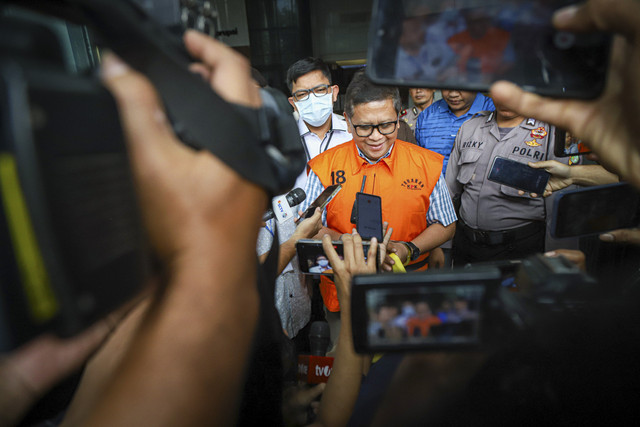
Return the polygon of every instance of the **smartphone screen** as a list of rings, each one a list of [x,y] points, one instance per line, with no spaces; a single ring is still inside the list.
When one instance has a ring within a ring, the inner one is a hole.
[[[353,280],[352,295],[352,320],[355,350],[361,353],[384,351],[397,351],[471,347],[480,345],[482,341],[482,331],[485,320],[485,303],[491,290],[499,285],[500,271],[494,268],[484,268],[471,271],[455,270],[444,272],[413,273],[402,275],[389,274],[370,276],[355,276]]]
[[[561,7],[581,1],[575,0],[526,0],[510,2],[495,1],[475,2],[454,2],[438,0],[376,0],[371,23],[367,73],[375,82],[414,87],[445,88],[474,91],[487,91],[491,83],[503,79],[512,81],[527,90],[548,96],[582,98],[594,98],[603,90],[608,64],[611,36],[599,33],[572,33],[555,30],[551,24],[552,14]]]
[[[323,210],[332,198],[334,196],[339,192],[341,188],[341,184],[336,184],[328,187],[312,202],[302,216],[302,218],[307,218],[312,217],[314,213],[316,208]]]
[[[356,210],[357,214],[356,219],[356,228],[361,237],[368,240],[374,237],[380,242],[382,241],[382,222],[381,199],[379,196],[358,192],[360,193],[356,193]]]
[[[572,157],[584,155],[591,153],[591,150],[578,138],[569,132],[563,130],[556,127],[555,136],[554,153],[556,157]],[[578,163],[576,161],[571,163]]]
[[[522,190],[531,193],[535,193],[539,195],[543,194],[550,176],[550,174],[544,170],[531,168],[526,164],[505,158],[501,157],[496,157],[489,172],[488,179],[495,182]]]
[[[303,274],[333,276],[333,270],[328,258],[324,252],[321,240],[305,239],[300,239],[296,244],[296,248],[300,269]],[[332,244],[338,255],[342,260],[344,255],[343,241],[333,241]],[[363,249],[365,256],[365,261],[370,247],[369,242],[363,241]]]
[[[640,193],[630,185],[624,183],[593,187],[560,193],[555,200],[551,231],[552,236],[556,238],[562,238],[601,233],[617,229],[635,227],[640,224]]]

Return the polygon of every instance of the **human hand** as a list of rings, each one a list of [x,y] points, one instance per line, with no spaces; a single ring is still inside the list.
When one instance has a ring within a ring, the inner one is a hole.
[[[491,87],[491,95],[494,100],[509,109],[527,117],[534,117],[567,130],[587,144],[598,156],[602,164],[609,169],[640,188],[640,140],[637,136],[640,132],[640,81],[637,77],[640,65],[640,2],[633,0],[591,0],[581,5],[570,6],[559,11],[554,16],[554,24],[557,29],[572,31],[599,31],[616,33],[606,87],[601,96],[595,100],[553,100],[523,91],[512,83],[498,82]]]
[[[626,243],[637,245],[640,245],[640,228],[633,228],[631,229],[621,229],[602,234],[599,236],[600,240],[607,242]]]
[[[334,280],[338,294],[340,305],[343,309],[350,299],[350,295],[351,277],[356,274],[371,274],[376,273],[376,260],[378,244],[376,238],[372,238],[366,262],[364,259],[364,252],[362,246],[362,238],[354,229],[352,234],[345,234],[340,238],[343,241],[344,259],[342,261],[333,247],[330,235],[324,235],[322,241],[324,252],[333,268]]]
[[[383,271],[392,271],[395,261],[389,257],[388,253],[395,253],[404,265],[406,262],[409,253],[407,247],[402,242],[396,241],[390,241],[387,246],[387,255],[384,260],[382,267]]]
[[[245,180],[209,152],[192,150],[177,140],[167,120],[158,96],[150,83],[145,77],[131,69],[112,54],[106,54],[103,59],[102,74],[105,85],[110,89],[118,104],[122,123],[128,142],[134,176],[145,225],[152,244],[161,259],[171,261],[182,257],[185,251],[203,252],[196,246],[222,240],[236,242],[237,248],[226,248],[235,254],[256,243],[252,235],[259,229],[261,208],[266,205],[266,196],[261,189]],[[209,71],[209,80],[213,88],[227,101],[257,107],[260,102],[258,90],[252,83],[248,63],[242,56],[206,36],[189,31],[185,35],[185,44],[191,55],[202,60]],[[232,236],[237,230],[228,224],[245,224],[239,236]]]
[[[438,269],[444,267],[445,263],[445,257],[444,252],[441,248],[437,247],[430,251],[430,254],[428,260],[428,269]]]
[[[0,359],[0,425],[16,425],[31,406],[54,385],[81,367],[106,338],[113,329],[118,318],[113,315],[98,322],[88,329],[75,337],[64,339],[51,335],[46,335],[38,337],[9,354],[3,355]]]
[[[322,212],[319,208],[315,208],[314,214],[310,217],[302,220],[297,226],[292,236],[294,242],[304,238],[311,238],[317,234],[322,227]]]
[[[387,257],[387,248],[390,241],[390,238],[393,232],[393,228],[388,227],[388,222],[385,221],[383,224],[383,232],[384,236],[383,241],[378,246],[378,255],[379,265],[381,269],[384,264],[385,260]]]
[[[562,249],[556,249],[556,250],[545,253],[544,256],[549,257],[556,257],[561,256],[565,258],[580,268],[581,270],[586,271],[586,259],[585,255],[582,251],[578,250]]]

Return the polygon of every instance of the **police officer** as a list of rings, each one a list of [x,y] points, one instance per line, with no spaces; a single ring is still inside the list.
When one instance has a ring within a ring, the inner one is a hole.
[[[499,156],[525,163],[555,158],[553,154],[554,131],[549,125],[534,119],[521,116],[496,104],[496,110],[481,112],[462,125],[457,135],[445,176],[447,184],[455,201],[458,197],[460,201],[458,226],[454,237],[452,257],[454,265],[463,265],[470,262],[492,261],[504,259],[519,259],[531,254],[545,251],[545,201],[540,197],[533,197],[514,188],[491,181],[487,177],[494,158]]]
[[[427,88],[409,88],[409,94],[414,104],[413,108],[401,110],[400,119],[407,123],[411,129],[411,130],[415,132],[415,126],[418,117],[421,112],[432,104],[434,100],[435,89]]]

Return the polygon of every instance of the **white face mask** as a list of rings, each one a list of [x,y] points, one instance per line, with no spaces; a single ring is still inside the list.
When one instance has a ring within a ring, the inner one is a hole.
[[[318,127],[325,123],[333,111],[333,96],[332,91],[322,96],[316,96],[310,93],[308,98],[303,101],[294,102],[299,114],[303,121],[314,127]]]

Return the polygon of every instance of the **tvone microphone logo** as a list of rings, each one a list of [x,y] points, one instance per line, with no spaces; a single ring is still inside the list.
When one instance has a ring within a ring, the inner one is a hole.
[[[322,366],[316,365],[315,368],[315,373],[317,377],[322,377],[320,376],[328,377],[330,376],[332,369],[331,367],[327,366]]]

